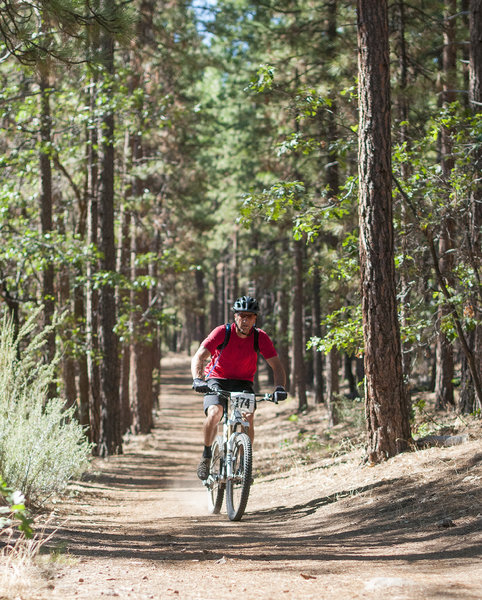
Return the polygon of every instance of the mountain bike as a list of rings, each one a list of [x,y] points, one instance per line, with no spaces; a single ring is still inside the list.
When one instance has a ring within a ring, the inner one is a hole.
[[[226,496],[226,508],[229,519],[233,521],[240,521],[246,509],[252,481],[252,445],[248,434],[249,424],[244,415],[253,412],[258,402],[265,401],[277,402],[273,394],[255,394],[247,392],[232,392],[213,390],[209,393],[214,393],[226,400],[227,406],[222,420],[223,424],[223,434],[217,436],[212,446],[212,453],[209,478],[203,482],[208,492],[208,503],[209,511],[213,514],[218,514],[221,510],[225,494]]]

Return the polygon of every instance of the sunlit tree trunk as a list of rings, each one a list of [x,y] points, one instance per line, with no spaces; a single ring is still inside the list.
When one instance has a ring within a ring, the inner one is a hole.
[[[366,387],[365,391],[368,434],[368,461],[377,462],[407,449],[410,436],[409,414],[403,381],[400,340],[396,300],[391,188],[390,81],[387,0],[357,0],[359,99],[359,207],[361,288],[365,357]]]
[[[49,68],[48,62],[42,61],[39,65],[40,79],[39,83],[40,91],[40,152],[39,156],[40,164],[41,191],[40,198],[40,215],[41,231],[45,238],[46,245],[54,243],[50,236],[53,228],[52,170],[51,159],[52,146],[51,133],[51,124]],[[43,326],[46,327],[52,324],[55,307],[54,272],[54,265],[52,261],[47,259],[42,271],[42,290],[41,301],[44,306]],[[55,358],[55,332],[51,331],[47,336],[47,342],[45,352],[45,361],[51,363]],[[56,394],[56,383],[52,381],[49,385],[48,395],[53,398]]]

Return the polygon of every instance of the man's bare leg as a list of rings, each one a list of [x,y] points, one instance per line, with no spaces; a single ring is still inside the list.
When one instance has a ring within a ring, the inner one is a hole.
[[[205,446],[211,446],[216,436],[217,432],[217,428],[219,423],[222,418],[223,414],[223,407],[220,405],[212,405],[208,407],[207,414],[203,427],[203,437]]]

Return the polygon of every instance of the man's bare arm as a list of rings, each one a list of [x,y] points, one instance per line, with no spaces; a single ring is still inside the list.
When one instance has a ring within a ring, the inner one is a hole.
[[[209,351],[202,345],[201,345],[193,357],[191,363],[191,370],[193,379],[199,378],[200,379],[204,379],[204,368],[206,363],[209,359],[211,355]]]
[[[274,383],[275,387],[280,386],[286,387],[286,376],[284,368],[278,355],[267,360],[268,365],[270,366],[273,371]]]

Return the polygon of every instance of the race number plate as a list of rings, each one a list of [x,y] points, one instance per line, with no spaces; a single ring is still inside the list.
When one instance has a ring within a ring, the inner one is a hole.
[[[254,412],[256,403],[254,394],[242,392],[232,392],[231,397],[232,401],[236,403],[239,409],[243,412],[250,413]]]

